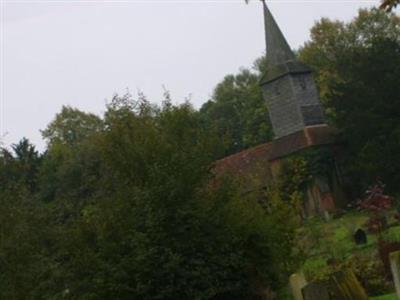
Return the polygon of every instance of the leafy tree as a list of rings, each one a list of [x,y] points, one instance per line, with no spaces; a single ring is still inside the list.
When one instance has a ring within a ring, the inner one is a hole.
[[[323,18],[315,24],[311,30],[311,40],[305,43],[298,53],[300,61],[301,60],[313,68],[315,79],[320,91],[321,100],[325,107],[328,116],[335,119],[335,112],[330,102],[331,85],[343,81],[344,72],[342,72],[349,62],[346,58],[353,53],[362,49],[368,48],[379,39],[388,39],[400,42],[400,18],[393,14],[386,14],[382,11],[377,9],[360,9],[357,17],[348,23],[337,21],[333,21]]]
[[[381,5],[380,7],[385,10],[390,12],[391,11],[397,7],[398,4],[399,6],[400,1],[398,0],[383,0],[381,1]]]
[[[346,176],[351,182],[353,191],[361,191],[378,178],[387,181],[389,190],[393,191],[397,178],[394,171],[397,167],[393,153],[398,152],[397,123],[393,116],[398,109],[397,105],[398,85],[398,45],[400,45],[400,18],[393,14],[389,14],[377,9],[362,9],[356,18],[348,23],[323,19],[315,24],[311,31],[311,40],[302,47],[299,52],[299,58],[314,68],[316,81],[321,91],[321,98],[331,122],[340,130],[342,141],[346,142],[347,162],[344,163]]]
[[[399,101],[400,87],[400,42],[389,39],[378,39],[369,47],[362,49],[355,50],[351,55],[347,56],[347,66],[345,63],[339,70],[343,77],[342,82],[337,83],[332,90],[331,102],[336,114],[336,124],[342,131],[342,138],[346,141],[349,158],[348,163],[348,170],[354,179],[361,183],[364,187],[378,178],[387,183],[388,190],[398,192],[398,171],[400,167],[397,157],[400,143],[399,137],[400,125],[398,118],[400,111]]]
[[[39,176],[40,186],[40,198],[47,201],[53,200],[61,195],[64,197],[69,196],[81,202],[92,193],[93,193],[100,177],[100,172],[101,165],[98,159],[98,154],[96,153],[98,137],[104,129],[103,121],[96,115],[88,113],[69,107],[63,107],[46,129],[42,131],[43,138],[47,140],[48,144],[48,148],[43,157],[43,165]]]
[[[236,75],[227,75],[216,87],[212,99],[204,104],[201,109],[200,113],[206,125],[217,130],[220,138],[224,144],[224,156],[234,153],[246,148],[260,144],[272,139],[272,128],[269,121],[268,111],[259,86],[259,82],[260,72],[243,69]]]
[[[27,140],[23,140],[9,151],[3,149],[0,159],[0,179],[11,178],[8,184],[0,187],[0,298],[14,299],[240,299],[265,285],[276,290],[283,285],[294,264],[292,258],[294,226],[291,207],[279,199],[279,195],[266,195],[271,199],[267,212],[251,195],[243,195],[236,182],[224,181],[215,184],[211,169],[215,157],[219,155],[220,141],[218,133],[204,126],[204,116],[187,103],[177,106],[172,105],[167,94],[162,106],[151,105],[142,94],[135,101],[129,95],[115,96],[107,108],[103,119],[72,109],[64,108],[43,133],[48,140],[48,149],[41,157]],[[24,178],[27,173],[37,187],[32,189]],[[38,163],[35,172],[25,172],[33,162]]]
[[[109,106],[105,116],[106,129],[98,152],[106,170],[94,202],[88,202],[80,210],[80,216],[70,225],[64,227],[63,236],[70,237],[62,240],[63,249],[68,253],[68,259],[63,265],[64,274],[63,283],[73,298],[109,299],[180,299],[184,298],[209,299],[225,296],[234,299],[250,292],[256,280],[276,288],[282,283],[280,275],[287,268],[283,255],[291,252],[290,225],[285,230],[282,221],[279,233],[273,217],[266,217],[264,210],[254,200],[238,197],[234,187],[230,185],[213,188],[210,184],[210,166],[213,159],[216,139],[203,129],[200,118],[190,105],[173,106],[167,101],[162,108],[154,108],[145,103],[133,101],[126,97],[116,97]],[[280,251],[274,250],[279,243]]]
[[[17,144],[13,144],[10,151],[6,149],[1,149],[0,160],[0,181],[3,183],[0,187],[6,189],[12,186],[17,186],[22,185],[33,192],[37,187],[37,174],[38,174],[41,162],[41,157],[38,152],[28,139],[24,138]]]
[[[38,202],[34,201],[29,192],[24,185],[20,184],[0,191],[0,295],[0,299],[44,299],[40,297],[36,298],[33,291],[39,286],[46,275],[51,272],[51,254],[49,240],[51,240],[50,227],[46,227],[43,211],[40,207]]]
[[[61,112],[57,114],[55,118],[42,133],[43,138],[47,141],[50,146],[56,143],[71,145],[74,145],[95,132],[101,131],[103,127],[101,119],[94,114],[82,112],[77,109],[67,106],[63,106]]]

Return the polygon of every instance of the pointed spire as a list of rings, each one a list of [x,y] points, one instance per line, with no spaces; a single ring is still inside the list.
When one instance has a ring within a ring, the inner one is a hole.
[[[276,65],[284,63],[291,60],[295,60],[295,56],[281,31],[271,13],[264,0],[260,0],[263,2],[264,12],[265,27],[266,41],[266,50],[268,63],[271,65]]]

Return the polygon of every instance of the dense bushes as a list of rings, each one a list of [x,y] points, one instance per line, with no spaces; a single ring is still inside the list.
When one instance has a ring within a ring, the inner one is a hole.
[[[44,132],[49,147],[38,163],[35,154],[22,159],[14,153],[1,156],[1,174],[6,174],[21,164],[35,163],[38,168],[32,177],[36,184],[33,190],[29,181],[21,180],[12,185],[2,185],[0,220],[2,231],[0,238],[0,299],[210,299],[219,295],[230,295],[230,299],[247,295],[260,286],[279,289],[284,282],[289,271],[293,232],[293,225],[288,217],[289,207],[277,199],[269,214],[253,199],[241,195],[236,187],[228,181],[212,186],[211,168],[218,142],[211,131],[203,130],[197,113],[188,104],[174,106],[167,102],[161,107],[152,106],[143,99],[136,101],[126,97],[114,97],[102,119],[65,107]],[[282,215],[287,217],[288,222],[282,222]],[[18,171],[22,178],[23,171]]]

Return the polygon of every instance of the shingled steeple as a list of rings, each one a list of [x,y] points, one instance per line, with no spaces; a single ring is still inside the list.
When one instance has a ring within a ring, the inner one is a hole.
[[[274,64],[279,64],[295,60],[295,56],[291,49],[272,15],[265,2],[266,1],[262,1],[264,10],[265,36],[266,34],[266,52],[268,61]]]
[[[297,60],[265,2],[262,0],[264,12],[266,41],[266,55],[267,61],[266,68],[260,83],[263,90],[264,97],[268,106],[271,121],[276,138],[281,138],[300,131],[308,126],[321,125],[325,125],[325,121],[317,90],[312,75],[311,69]]]

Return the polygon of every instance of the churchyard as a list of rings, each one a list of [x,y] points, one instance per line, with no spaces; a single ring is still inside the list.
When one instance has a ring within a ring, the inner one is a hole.
[[[314,217],[304,222],[304,226],[298,229],[297,236],[297,249],[299,257],[303,257],[302,265],[299,271],[289,279],[292,287],[292,292],[288,299],[299,299],[311,300],[316,298],[302,296],[298,293],[297,298],[294,294],[293,285],[303,287],[308,283],[323,282],[331,278],[334,273],[350,269],[354,274],[362,287],[371,299],[385,300],[397,299],[394,290],[389,260],[385,260],[391,251],[398,250],[400,239],[400,223],[396,217],[397,211],[392,209],[385,212],[387,223],[382,231],[376,232],[369,230],[368,223],[371,217],[368,212],[354,209],[326,219],[319,217]],[[349,299],[358,299],[354,297]]]

